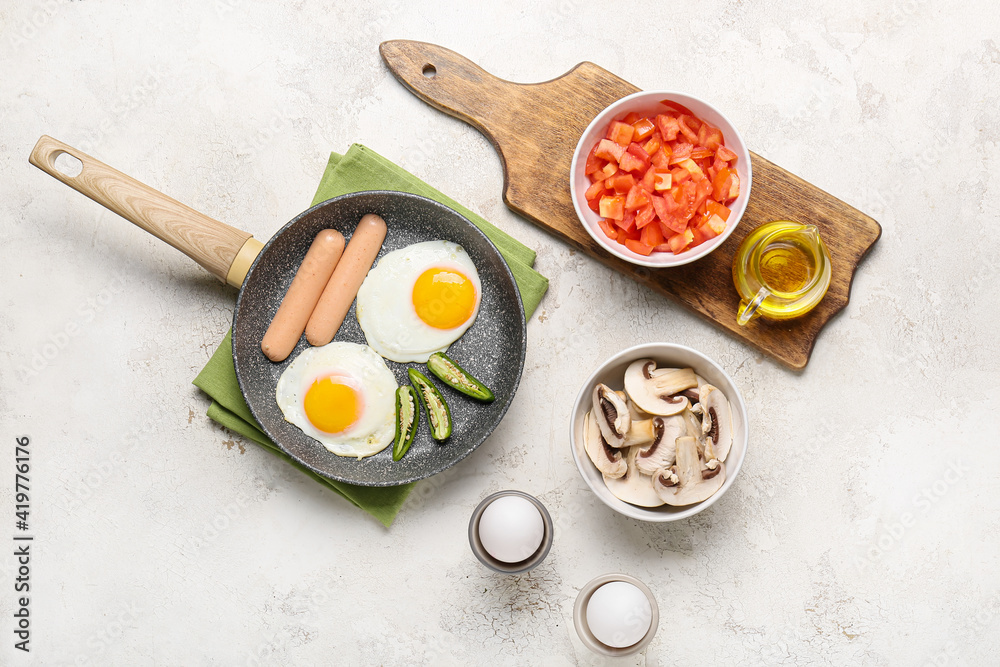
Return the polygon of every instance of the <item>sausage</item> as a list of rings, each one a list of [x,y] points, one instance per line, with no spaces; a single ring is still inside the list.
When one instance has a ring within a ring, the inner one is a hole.
[[[387,229],[385,221],[376,214],[366,214],[360,221],[308,322],[305,331],[308,342],[316,347],[330,343],[339,329],[351,306],[363,281],[375,260],[385,238]]]
[[[337,230],[325,229],[317,233],[261,342],[262,351],[272,362],[280,362],[287,358],[298,342],[317,303],[344,251],[345,239]]]

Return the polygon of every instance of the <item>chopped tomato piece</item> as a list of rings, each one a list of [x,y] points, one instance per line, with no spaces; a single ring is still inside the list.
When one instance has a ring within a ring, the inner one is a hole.
[[[690,157],[693,149],[693,145],[683,142],[679,142],[672,147],[672,153],[670,159],[670,164],[675,164]]]
[[[651,154],[651,158],[650,159],[653,166],[658,170],[669,170],[669,156],[662,146],[658,150]]]
[[[672,186],[672,174],[667,170],[661,170],[657,169],[653,171],[654,175],[654,189],[658,192],[669,190]]]
[[[650,139],[643,144],[643,148],[648,155],[652,156],[663,147],[661,138],[657,130]]]
[[[632,171],[643,172],[645,167],[644,163],[638,158],[631,153],[627,152],[623,154],[619,163],[622,170],[627,171]]]
[[[725,168],[718,171],[714,178],[712,183],[713,187],[713,198],[717,201],[724,202],[728,193],[731,188],[731,176],[733,172],[729,168]]]
[[[640,119],[640,115],[635,112],[629,112],[621,121],[629,124],[633,124]]]
[[[635,225],[635,215],[634,211],[626,211],[622,220],[620,221],[615,221],[618,227],[626,231],[630,231]]]
[[[737,160],[737,154],[731,150],[724,145],[720,145],[716,152],[716,156],[721,159],[726,161],[733,162]],[[721,131],[720,134],[721,137]]]
[[[714,156],[714,151],[709,150],[705,148],[697,148],[692,151],[690,158],[696,160],[700,160]]]
[[[722,144],[723,136],[721,130],[712,126],[707,123],[703,123],[698,133],[698,143],[706,149],[713,153],[717,151]]]
[[[695,181],[701,181],[706,179],[705,175],[701,168],[692,159],[688,158],[679,163],[679,166],[690,173],[692,177]]]
[[[674,185],[678,185],[686,181],[690,178],[691,174],[685,169],[681,167],[675,167],[671,172]]]
[[[600,197],[604,192],[605,187],[604,185],[605,181],[599,180],[590,185],[585,194],[585,198],[590,201]]]
[[[595,198],[591,200],[587,200],[587,204],[590,209],[596,213],[599,213],[599,206],[600,198]]]
[[[650,137],[653,133],[655,129],[655,126],[649,118],[643,117],[636,121],[632,124],[634,129],[633,141],[642,141]]]
[[[639,184],[634,184],[628,192],[625,203],[625,207],[626,211],[634,211],[647,205],[650,203],[648,194],[646,192]]]
[[[694,234],[692,230],[688,229],[672,237],[668,240],[671,250],[674,254],[678,254],[689,246],[694,241]]]
[[[713,237],[721,234],[726,230],[727,226],[726,221],[719,216],[714,214],[708,220],[705,224],[710,228],[713,233]]]
[[[585,174],[588,176],[600,170],[603,164],[602,160],[596,156],[597,146],[596,144],[588,155],[585,167]]]
[[[669,100],[661,100],[661,104],[662,104],[673,111],[682,114],[686,114],[690,116],[694,116],[696,115],[685,106],[677,102]]]
[[[648,169],[639,184],[649,193],[654,193],[655,177],[654,169]]]
[[[630,174],[620,173],[606,180],[605,183],[607,188],[612,189],[619,194],[626,194],[636,184],[636,180],[634,176]]]
[[[622,220],[624,216],[624,205],[625,197],[621,195],[603,196],[600,200],[599,211],[600,217],[616,220]]]
[[[697,122],[690,115],[683,114],[678,117],[678,123],[681,134],[692,144],[698,144],[698,136],[696,132],[697,127],[691,127]]]
[[[613,222],[602,218],[597,222],[606,236],[613,240],[617,240],[618,230]]]
[[[602,139],[598,144],[595,153],[596,157],[609,161],[618,162],[625,151],[625,147],[609,139]]]
[[[593,175],[603,179],[607,179],[615,175],[618,171],[618,166],[616,162],[612,161],[607,163],[600,171]]]
[[[614,121],[610,124],[605,137],[623,147],[628,146],[633,139],[634,131],[634,127],[630,124],[618,121]]]
[[[738,176],[734,171],[731,176],[732,180],[731,181],[730,189],[727,197],[725,201],[729,202],[735,199],[739,196],[740,190],[740,181]]]
[[[631,239],[627,239],[624,244],[628,249],[638,254],[646,256],[650,255],[654,251],[652,247],[644,244],[639,241],[635,241]]]
[[[664,242],[664,238],[659,225],[646,225],[642,230],[640,242],[652,248]]]
[[[679,131],[679,125],[676,118],[672,116],[664,114],[656,115],[654,120],[664,141],[674,141]]]
[[[657,218],[656,212],[652,203],[649,203],[637,212],[636,217],[636,227],[640,229],[644,227]]]
[[[696,182],[695,207],[696,210],[700,210],[711,195],[712,191],[712,187],[711,182],[706,179]]]
[[[706,209],[709,214],[720,217],[724,222],[727,221],[731,212],[729,208],[723,205],[714,200],[710,199],[706,203]]]

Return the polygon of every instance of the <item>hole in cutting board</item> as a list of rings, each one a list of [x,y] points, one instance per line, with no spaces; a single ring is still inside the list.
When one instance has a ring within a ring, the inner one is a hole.
[[[425,64],[422,69],[422,74],[427,78],[434,78],[436,75],[436,69],[434,65],[430,64]]]
[[[71,178],[79,175],[83,169],[83,163],[77,158],[65,152],[61,152],[56,155],[54,162],[55,168],[61,173]]]

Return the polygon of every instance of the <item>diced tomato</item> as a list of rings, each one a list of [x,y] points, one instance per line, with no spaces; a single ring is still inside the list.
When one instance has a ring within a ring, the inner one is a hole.
[[[640,239],[641,243],[652,248],[664,242],[664,238],[659,225],[651,225],[653,224],[643,227]]]
[[[655,191],[654,187],[655,183],[655,176],[654,169],[648,169],[639,184],[649,193],[653,193]]]
[[[602,160],[596,156],[597,146],[596,144],[588,155],[585,167],[585,174],[588,176],[600,170],[603,164]]]
[[[731,177],[733,172],[729,168],[725,168],[718,171],[713,180],[713,198],[717,201],[722,202],[726,201],[726,196],[731,188]]]
[[[595,153],[596,157],[616,163],[620,160],[625,151],[625,147],[609,139],[602,139],[598,144]]]
[[[635,241],[631,239],[627,239],[624,244],[627,248],[638,254],[646,256],[650,255],[654,251],[652,247],[644,244],[639,241]]]
[[[684,142],[677,142],[672,148],[672,153],[670,157],[670,163],[675,164],[685,159],[690,158],[693,147],[692,145]]]
[[[631,174],[620,173],[606,180],[605,183],[607,188],[614,190],[615,193],[622,194],[627,194],[636,183],[635,177]]]
[[[626,231],[629,231],[634,228],[635,224],[635,215],[634,211],[626,211],[621,221],[615,221],[618,227]]]
[[[607,179],[615,175],[618,171],[618,166],[616,162],[612,161],[607,163],[601,170],[594,175],[602,179]]]
[[[688,229],[672,237],[668,240],[671,250],[674,254],[678,254],[689,246],[694,241],[694,235],[692,230]]]
[[[599,201],[599,213],[603,218],[617,220],[622,220],[624,216],[624,205],[625,197],[621,195],[603,196]]]
[[[724,145],[720,145],[718,148],[716,153],[717,157],[723,160],[731,162],[735,162],[737,159],[736,153],[731,150]],[[721,131],[720,134],[721,137]]]
[[[650,203],[648,194],[646,192],[640,185],[634,184],[628,192],[625,203],[625,207],[626,211],[634,211],[647,205]]]
[[[692,144],[698,144],[698,136],[696,132],[697,127],[692,127],[695,121],[690,115],[682,114],[677,120],[681,134]]]
[[[714,234],[713,237],[721,234],[726,230],[727,226],[726,221],[722,219],[719,215],[713,215],[709,219],[706,224]]]
[[[654,173],[654,188],[657,192],[668,191],[672,186],[672,174],[667,170],[656,169],[651,173]]]
[[[605,138],[598,141],[589,153],[585,170],[592,183],[586,192],[587,205],[601,215],[600,226],[607,237],[643,255],[668,251],[677,254],[725,233],[731,212],[727,205],[740,195],[740,180],[734,168],[736,154],[725,146],[722,131],[703,121],[681,105],[663,101],[670,110],[649,118],[632,113],[609,124]]]
[[[632,124],[634,129],[633,141],[644,141],[652,135],[655,129],[655,126],[652,121],[648,118],[643,117],[636,121]]]
[[[657,218],[653,204],[649,203],[637,212],[636,217],[636,227],[640,229],[644,227]]]
[[[701,168],[692,159],[688,158],[679,163],[679,166],[688,172],[695,181],[701,181],[706,179],[705,175]]]
[[[728,196],[724,201],[729,202],[739,197],[740,189],[740,181],[738,176],[734,171],[732,174],[732,179]]]
[[[598,197],[602,194],[604,190],[604,180],[598,180],[593,183],[587,190],[585,194],[585,198],[589,201],[594,199]]]
[[[662,104],[673,111],[682,114],[686,114],[690,116],[694,116],[696,115],[685,106],[677,102],[670,100],[661,100],[660,104]]]
[[[615,224],[611,221],[602,218],[597,222],[606,236],[613,240],[617,240],[618,230]]]
[[[664,114],[660,114],[655,117],[654,121],[664,141],[674,141],[679,131],[679,126],[676,118],[672,116]]]
[[[731,212],[729,208],[722,204],[721,204],[714,200],[711,199],[706,202],[706,209],[709,214],[720,217],[724,222],[727,221]]]
[[[653,166],[658,170],[669,170],[669,156],[662,146],[661,148],[654,152],[651,156],[650,160]]]
[[[630,124],[618,121],[613,121],[610,125],[607,131],[606,138],[624,147],[630,145],[628,144],[633,141],[634,127]]]

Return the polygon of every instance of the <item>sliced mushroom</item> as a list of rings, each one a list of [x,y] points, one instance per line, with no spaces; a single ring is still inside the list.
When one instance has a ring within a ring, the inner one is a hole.
[[[605,478],[615,479],[624,476],[627,470],[627,463],[620,450],[610,446],[604,438],[591,412],[585,414],[584,425],[584,441],[585,449],[590,459]]]
[[[701,502],[709,498],[721,487],[725,480],[725,466],[720,461],[707,478],[703,475],[702,461],[698,454],[697,440],[687,435],[676,439],[676,464],[671,470],[678,478],[676,485],[668,485],[670,478],[664,478],[662,469],[652,478],[654,491],[666,504],[674,506],[683,506]]]
[[[681,393],[698,386],[697,378],[692,369],[656,368],[656,362],[651,359],[641,359],[630,364],[624,376],[625,390],[629,397],[640,409],[654,415],[669,416],[679,413],[690,405],[690,399]]]
[[[643,507],[656,507],[664,504],[664,500],[654,490],[651,476],[640,473],[635,463],[635,457],[638,451],[638,447],[631,447],[627,457],[628,468],[625,476],[615,479],[605,476],[604,480],[606,485],[613,495],[622,500],[631,504]]]
[[[725,462],[733,442],[731,409],[729,403],[722,391],[710,384],[703,384],[699,389],[700,401],[705,411],[706,419],[710,419],[709,429],[704,437],[712,441],[714,450],[718,459]]]
[[[635,446],[645,446],[656,440],[659,416],[647,419],[641,420],[633,420],[624,441],[623,448]]]
[[[680,415],[685,425],[686,433],[681,435],[687,435],[695,438],[701,440],[703,436],[702,431],[702,421],[690,409],[682,412]]]
[[[615,448],[621,448],[631,425],[631,416],[625,400],[609,387],[603,384],[596,384],[593,393],[593,413],[598,426],[602,434],[609,445]]]
[[[635,457],[636,464],[639,470],[645,474],[652,475],[660,468],[672,466],[675,462],[675,442],[678,437],[685,435],[685,425],[681,418],[676,416],[667,418],[655,418],[659,425],[657,436],[651,443],[644,447],[640,448]]]

